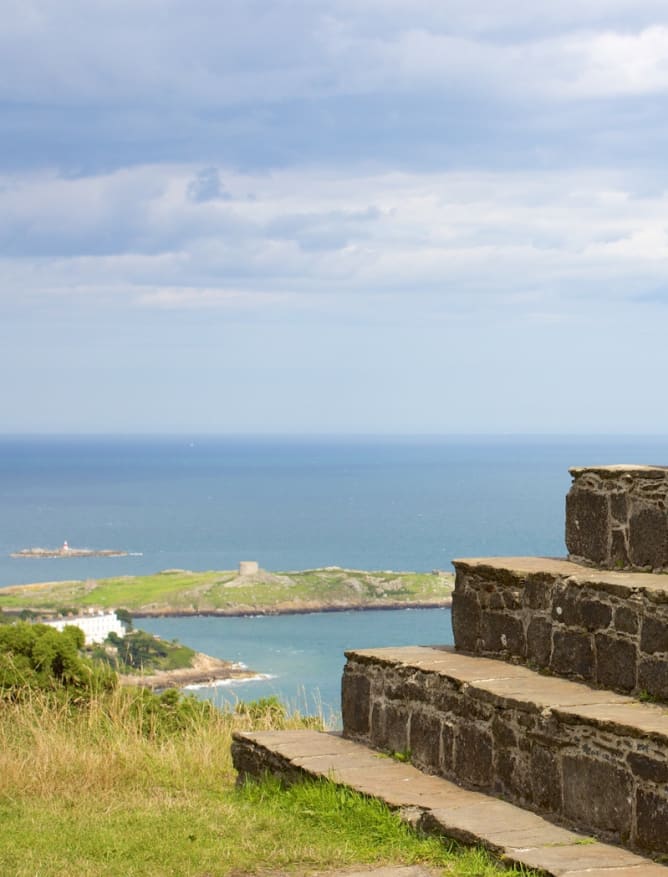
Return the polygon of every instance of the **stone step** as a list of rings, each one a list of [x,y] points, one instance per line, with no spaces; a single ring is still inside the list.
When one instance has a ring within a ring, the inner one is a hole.
[[[668,701],[668,575],[637,572],[617,572],[597,570],[564,560],[519,557],[461,559],[453,562],[457,571],[452,611],[455,642],[458,648],[478,654],[522,661],[562,676],[580,679],[602,687]]]
[[[593,689],[583,684],[539,674],[521,665],[463,654],[447,647],[409,647],[349,651],[343,677],[342,702],[344,736],[387,752],[407,753],[418,768],[456,781],[472,789],[492,793],[575,828],[644,853],[668,856],[668,710],[657,705],[641,703],[623,695]]]
[[[535,814],[482,793],[466,790],[444,779],[426,775],[410,765],[385,757],[363,745],[342,738],[337,735],[305,730],[235,733],[232,749],[234,763],[242,779],[270,772],[289,782],[305,777],[323,778],[383,801],[400,812],[403,818],[419,829],[454,839],[462,843],[484,846],[504,863],[522,865],[556,877],[668,877],[668,868],[621,848],[596,841],[553,824]]]

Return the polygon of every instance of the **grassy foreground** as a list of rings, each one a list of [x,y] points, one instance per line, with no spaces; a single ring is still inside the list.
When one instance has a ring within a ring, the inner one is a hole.
[[[335,608],[447,602],[453,587],[453,574],[447,573],[371,572],[332,568],[278,573],[260,571],[257,575],[241,576],[235,571],[218,571],[198,572],[171,570],[148,576],[131,576],[98,580],[41,583],[0,589],[0,610],[62,610],[76,608],[124,608],[135,614],[195,613],[218,612],[225,614],[301,611],[322,608]]]
[[[229,750],[233,728],[300,726],[304,722],[297,715],[289,717],[275,704],[229,712],[193,710],[192,720],[176,730],[138,712],[131,690],[117,689],[77,709],[38,690],[19,700],[0,702],[0,874],[16,877],[72,877],[131,877],[165,875],[184,877],[227,877],[284,870],[293,874],[358,864],[425,863],[461,877],[503,874],[479,851],[451,852],[437,839],[420,838],[381,805],[326,783],[307,783],[284,791],[270,781],[237,789]]]

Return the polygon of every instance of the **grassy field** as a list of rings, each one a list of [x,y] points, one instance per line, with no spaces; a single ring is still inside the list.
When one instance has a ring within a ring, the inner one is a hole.
[[[294,572],[272,573],[262,571],[255,575],[240,576],[235,571],[216,571],[198,572],[170,570],[155,575],[39,584],[0,589],[0,610],[59,610],[69,608],[124,608],[139,614],[218,612],[233,614],[247,612],[278,611],[307,611],[313,608],[399,604],[438,603],[448,599],[453,587],[453,574],[444,573],[373,572],[327,568]]]
[[[454,851],[438,840],[419,837],[382,806],[326,783],[303,784],[284,791],[271,781],[236,789],[230,754],[232,728],[301,726],[299,716],[286,718],[280,709],[255,709],[205,715],[196,712],[191,723],[177,732],[161,733],[160,728],[142,721],[127,690],[117,690],[77,711],[38,692],[18,703],[4,702],[0,708],[0,874],[16,877],[148,877],[229,877],[281,871],[295,874],[352,865],[425,863],[448,875],[484,877],[510,873],[496,868],[481,851]]]

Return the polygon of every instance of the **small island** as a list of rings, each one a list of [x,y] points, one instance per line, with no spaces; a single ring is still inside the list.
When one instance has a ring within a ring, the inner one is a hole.
[[[66,540],[62,546],[54,549],[37,547],[28,548],[9,554],[13,558],[51,558],[94,557],[115,557],[128,556],[128,552],[123,550],[105,549],[72,548]]]

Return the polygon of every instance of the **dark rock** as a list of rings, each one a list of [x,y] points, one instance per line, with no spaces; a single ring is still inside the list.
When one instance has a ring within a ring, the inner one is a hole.
[[[369,731],[370,707],[370,682],[367,676],[357,673],[352,673],[345,669],[342,680],[342,697],[341,695],[343,725],[347,732],[354,735],[367,735]]]
[[[441,742],[441,722],[438,717],[427,714],[420,710],[415,710],[411,715],[409,746],[413,760],[419,767],[439,770],[441,766],[441,756],[440,752]]]
[[[639,790],[636,799],[636,842],[642,849],[664,853],[668,853],[668,803],[665,798],[650,791]]]
[[[650,654],[668,652],[668,618],[662,616],[650,615],[645,615],[642,622],[640,645],[641,651]]]
[[[612,619],[612,610],[611,606],[598,600],[589,600],[583,599],[580,604],[580,613],[583,625],[590,631],[598,631],[606,629],[609,626]]]
[[[528,609],[538,610],[547,609],[551,604],[551,596],[553,585],[553,578],[539,575],[531,575],[526,579],[524,590],[524,604]]]
[[[614,492],[610,494],[610,511],[613,518],[618,524],[626,524],[628,517],[628,505],[626,492]]]
[[[562,802],[561,777],[560,775],[558,760],[554,753],[543,747],[534,744],[531,750],[531,780],[533,803],[541,809],[553,813],[561,812]]]
[[[632,510],[629,523],[629,556],[632,564],[637,567],[662,568],[668,564],[668,525],[666,514],[656,507],[648,506],[642,506]]]
[[[638,689],[645,692],[653,697],[664,700],[668,700],[668,662],[660,659],[645,658],[641,658],[638,670]]]
[[[533,617],[529,623],[526,636],[526,656],[529,661],[535,662],[542,667],[548,666],[550,659],[552,644],[551,645],[552,626],[548,620],[540,617]]]
[[[551,670],[565,676],[575,676],[588,680],[594,678],[594,653],[592,637],[585,632],[555,630],[553,637],[553,648],[550,665]]]
[[[526,651],[523,627],[519,619],[509,614],[500,614],[488,612],[482,616],[480,637],[482,641],[483,651],[504,652],[518,656],[524,656]]]
[[[663,784],[668,783],[668,763],[662,760],[658,760],[637,752],[632,752],[627,756],[627,761],[634,775],[640,779],[649,781],[658,784]]]
[[[601,686],[626,691],[632,691],[636,686],[637,662],[637,652],[636,647],[632,642],[606,634],[597,634],[595,638],[597,661],[597,671],[596,680]]]
[[[604,563],[608,558],[608,535],[610,524],[608,500],[606,496],[579,486],[576,481],[566,497],[566,545],[571,555],[588,559],[596,563]]]
[[[481,730],[473,724],[457,728],[455,740],[455,772],[462,782],[477,787],[489,787],[491,782],[492,766],[492,741],[489,733]]]
[[[631,634],[637,634],[639,626],[639,616],[637,612],[625,606],[620,606],[615,610],[614,621],[614,626],[616,630]]]
[[[597,761],[581,755],[563,757],[562,761],[563,781],[563,799],[565,815],[580,824],[592,826],[603,831],[609,831],[627,837],[632,820],[631,784],[628,776],[618,767],[603,761]]]
[[[481,610],[475,593],[463,590],[456,584],[452,600],[452,623],[456,648],[471,651],[475,651],[480,634]]]

